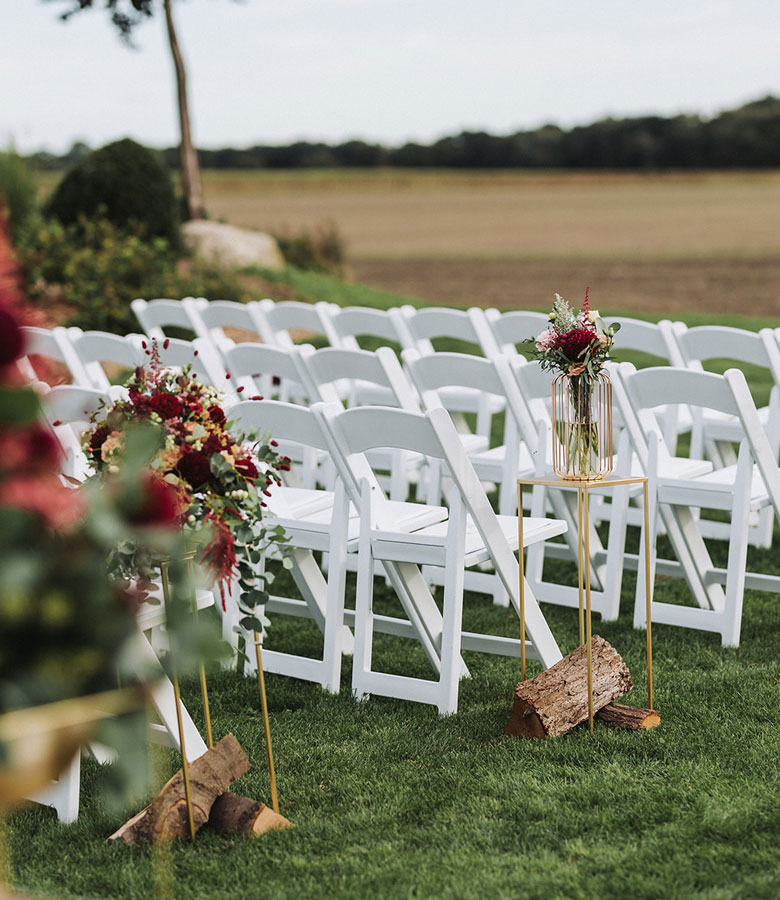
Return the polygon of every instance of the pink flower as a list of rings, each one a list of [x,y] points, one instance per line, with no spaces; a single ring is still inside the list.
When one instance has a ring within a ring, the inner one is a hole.
[[[557,336],[556,332],[552,328],[548,328],[537,336],[536,341],[536,346],[537,350],[542,351],[549,349],[553,344]]]

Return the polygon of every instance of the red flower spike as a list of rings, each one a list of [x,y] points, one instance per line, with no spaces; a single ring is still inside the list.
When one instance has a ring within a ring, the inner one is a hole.
[[[583,308],[583,312],[586,314],[590,311],[589,298],[589,286],[587,286],[585,293],[585,300]]]
[[[170,340],[166,338],[163,344],[163,349],[166,350],[169,348],[170,344]]]

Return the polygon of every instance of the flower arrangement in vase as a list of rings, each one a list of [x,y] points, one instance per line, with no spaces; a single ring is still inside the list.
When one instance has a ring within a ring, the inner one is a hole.
[[[172,513],[195,543],[206,535],[199,561],[212,573],[220,589],[223,610],[232,579],[237,578],[240,588],[241,626],[262,633],[267,622],[259,608],[269,599],[265,587],[273,578],[260,567],[265,552],[272,544],[279,548],[284,566],[289,567],[285,546],[287,539],[281,526],[269,526],[263,517],[271,487],[282,483],[279,472],[290,469],[290,459],[278,453],[276,440],[258,440],[256,435],[237,432],[224,412],[222,395],[215,387],[198,382],[187,365],[182,371],[162,367],[156,341],[145,347],[149,364],[138,368],[126,386],[128,395],[94,415],[92,427],[84,434],[83,447],[98,476],[105,480],[120,472],[130,429],[141,424],[156,437],[156,448],[144,475],[148,493],[164,515]],[[132,549],[128,549],[128,569],[132,570]]]
[[[552,387],[553,453],[553,469],[561,478],[568,479],[598,480],[610,473],[612,465],[611,383],[603,367],[608,359],[620,323],[606,324],[597,310],[590,309],[589,289],[586,289],[584,306],[576,313],[566,300],[556,292],[548,328],[526,344],[524,351],[529,357],[539,361],[543,369],[558,372]]]

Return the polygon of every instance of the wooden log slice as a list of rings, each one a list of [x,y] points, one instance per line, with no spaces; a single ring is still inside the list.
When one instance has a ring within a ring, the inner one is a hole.
[[[611,727],[633,730],[650,729],[660,725],[660,714],[655,710],[643,708],[637,708],[615,703],[610,703],[598,712],[598,718],[606,724]]]
[[[234,736],[229,734],[191,764],[188,769],[192,801],[194,826],[196,831],[207,821],[213,803],[233,781],[249,770],[249,761]],[[109,841],[119,840],[127,844],[135,844],[145,841],[167,841],[190,836],[189,824],[182,771],[178,771],[166,784],[151,804],[127,822],[108,838]]]
[[[292,823],[261,802],[251,800],[242,796],[227,792],[218,797],[212,806],[209,818],[209,825],[222,834],[237,834],[249,838],[261,835],[271,830],[291,828]]]
[[[534,738],[558,736],[566,733],[588,718],[587,646],[582,645],[551,667],[532,679],[519,683],[515,689],[512,713],[504,729],[504,734]],[[627,665],[613,647],[599,635],[593,635],[591,641],[593,677],[593,709],[595,713],[631,689],[633,685]]]

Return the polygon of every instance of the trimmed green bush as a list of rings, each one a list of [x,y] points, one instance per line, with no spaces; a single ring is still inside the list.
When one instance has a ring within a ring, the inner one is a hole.
[[[56,189],[47,207],[47,213],[67,226],[77,223],[82,216],[89,218],[98,215],[121,227],[141,227],[149,237],[166,239],[175,248],[179,243],[179,220],[176,196],[169,172],[158,154],[129,139],[123,139],[92,152],[69,170]]]

